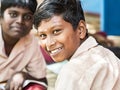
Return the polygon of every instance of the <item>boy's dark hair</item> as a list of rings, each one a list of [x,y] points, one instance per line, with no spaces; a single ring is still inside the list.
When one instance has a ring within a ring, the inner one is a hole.
[[[1,0],[1,16],[2,16],[5,10],[10,7],[17,7],[15,6],[19,7],[23,7],[24,9],[24,7],[29,9],[30,10],[34,13],[36,9],[37,5],[37,1],[35,0]]]
[[[80,0],[44,0],[37,9],[35,15],[34,20],[35,20],[34,22],[35,28],[38,28],[39,22],[40,24],[43,19],[48,19],[52,17],[54,15],[61,15],[65,21],[66,21],[72,24],[73,28],[76,29],[80,20],[84,20],[85,21],[84,15]]]

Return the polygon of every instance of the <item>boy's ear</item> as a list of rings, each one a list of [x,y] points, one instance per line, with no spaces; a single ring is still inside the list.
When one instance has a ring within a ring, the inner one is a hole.
[[[86,24],[84,20],[80,20],[79,24],[78,25],[78,30],[80,39],[84,39],[86,35],[87,31]]]

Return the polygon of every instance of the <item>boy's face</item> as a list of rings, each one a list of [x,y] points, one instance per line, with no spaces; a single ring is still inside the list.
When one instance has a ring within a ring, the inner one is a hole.
[[[32,28],[33,20],[33,14],[29,9],[20,7],[9,7],[11,8],[7,8],[4,12],[2,19],[0,20],[2,20],[1,24],[2,22],[2,27],[3,35],[5,38],[9,37],[19,39],[29,33],[29,32]]]
[[[81,42],[81,40],[83,36],[82,34],[81,36],[81,29],[78,27],[74,32],[72,25],[64,20],[61,16],[54,16],[49,20],[43,20],[39,26],[38,29],[38,34],[40,38],[40,43],[43,48],[48,52],[53,59],[53,60],[57,62],[62,61],[66,59],[70,59],[70,58],[74,53],[79,46]]]

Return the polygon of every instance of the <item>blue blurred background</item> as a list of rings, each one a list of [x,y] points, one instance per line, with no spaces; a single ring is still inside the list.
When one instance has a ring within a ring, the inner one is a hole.
[[[100,30],[106,32],[108,36],[109,35],[120,36],[120,32],[119,28],[120,24],[120,0],[80,0],[82,1],[82,5],[85,12],[87,12],[95,14],[99,14],[100,16]]]

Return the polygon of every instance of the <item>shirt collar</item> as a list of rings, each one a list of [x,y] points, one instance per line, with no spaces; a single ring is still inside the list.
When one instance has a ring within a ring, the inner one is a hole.
[[[89,36],[78,48],[74,54],[71,58],[70,60],[78,56],[91,48],[92,48],[98,45],[97,41],[95,40],[96,39],[91,36]]]

